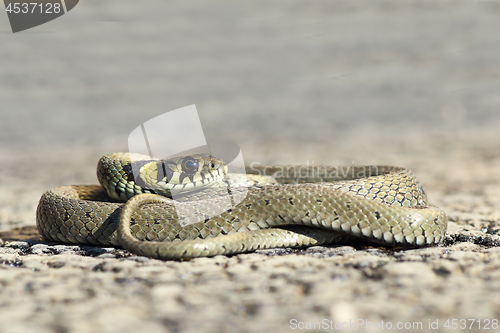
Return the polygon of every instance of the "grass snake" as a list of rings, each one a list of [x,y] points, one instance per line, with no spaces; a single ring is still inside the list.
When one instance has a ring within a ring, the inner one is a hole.
[[[238,175],[226,174],[228,168],[221,160],[209,155],[193,155],[164,160],[141,159],[133,158],[127,153],[116,153],[100,158],[97,173],[100,185],[63,186],[52,189],[42,195],[37,210],[37,227],[46,240],[65,243],[121,246],[137,254],[162,259],[177,259],[240,253],[264,248],[301,247],[342,242],[356,237],[390,247],[423,247],[437,244],[443,240],[447,225],[446,213],[436,207],[427,205],[427,196],[409,169],[386,166],[355,166],[341,167],[319,166],[253,166],[248,169],[243,185]],[[239,193],[245,199],[219,214],[209,214],[201,221],[196,220],[202,210],[206,214],[207,208],[220,208],[228,194],[232,201]],[[175,203],[170,197],[175,193],[181,193]],[[178,213],[179,208],[185,208],[181,217]]]

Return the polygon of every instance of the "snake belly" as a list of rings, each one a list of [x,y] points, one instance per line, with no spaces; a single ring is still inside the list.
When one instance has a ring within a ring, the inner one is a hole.
[[[120,194],[111,199],[102,186],[96,185],[61,186],[50,190],[42,195],[37,210],[37,225],[41,234],[46,240],[61,243],[121,246],[137,254],[162,259],[174,259],[233,254],[268,248],[301,247],[341,242],[354,238],[358,238],[385,246],[410,248],[436,245],[442,241],[447,227],[447,218],[444,212],[436,207],[427,205],[427,197],[413,174],[408,169],[385,166],[355,166],[341,167],[319,166],[254,166],[246,172],[274,177],[278,183],[274,184],[254,182],[253,186],[245,188],[244,199],[238,204],[217,215],[208,217],[202,222],[185,223],[186,217],[180,218],[175,210],[184,205],[189,205],[188,213],[196,214],[197,208],[218,207],[223,203],[217,193],[228,193],[226,188],[215,190],[216,195],[193,202],[175,202],[171,199],[154,194],[134,193],[125,204],[116,201]],[[135,188],[134,179],[123,170],[128,161],[112,160],[113,170],[98,170],[98,174],[109,173],[108,180],[123,177],[129,177],[125,182]],[[238,195],[239,188],[231,188],[230,195]]]

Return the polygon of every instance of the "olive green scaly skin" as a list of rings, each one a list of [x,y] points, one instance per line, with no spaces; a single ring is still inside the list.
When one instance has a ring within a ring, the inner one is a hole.
[[[247,170],[276,176],[279,182],[292,184],[262,185],[249,188],[243,201],[228,211],[202,222],[188,223],[190,216],[184,216],[181,221],[177,216],[175,208],[187,204],[194,217],[198,209],[219,206],[221,202],[217,194],[211,199],[192,202],[177,202],[174,208],[172,199],[150,194],[140,194],[129,199],[125,205],[111,200],[100,185],[64,186],[52,189],[43,194],[37,209],[37,226],[45,239],[58,242],[84,244],[119,245],[138,254],[161,259],[174,259],[237,253],[266,248],[309,246],[342,241],[355,237],[388,246],[415,247],[435,245],[442,241],[447,227],[446,213],[435,207],[427,206],[425,194],[412,173],[406,169],[382,166],[358,167],[345,167],[350,172],[341,172],[335,167],[315,167],[318,171],[315,175],[312,167],[303,167],[308,177],[279,174],[283,167],[260,167]],[[293,182],[315,181],[315,183],[293,184]],[[362,173],[368,177],[356,179]],[[233,195],[238,193],[238,189],[233,189]],[[289,229],[296,225],[300,229]]]

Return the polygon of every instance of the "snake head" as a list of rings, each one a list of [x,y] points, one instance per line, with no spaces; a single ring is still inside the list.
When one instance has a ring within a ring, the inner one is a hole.
[[[124,153],[115,153],[102,157],[99,162],[97,174],[99,181],[110,197],[119,201],[125,201],[135,195],[142,193],[154,193],[169,197],[176,193],[185,193],[221,183],[228,171],[228,167],[220,158],[207,154],[196,154],[181,156],[160,160],[145,155]]]
[[[144,182],[149,188],[157,190],[165,190],[179,192],[186,192],[209,186],[222,181],[228,171],[227,165],[220,159],[214,156],[207,154],[192,154],[190,155],[182,156],[161,160],[152,161],[141,167],[140,174]]]

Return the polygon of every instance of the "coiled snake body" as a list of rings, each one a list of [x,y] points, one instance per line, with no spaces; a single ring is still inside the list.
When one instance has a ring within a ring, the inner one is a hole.
[[[254,166],[246,171],[273,177],[253,178],[249,175],[245,186],[232,186],[229,190],[230,200],[242,193],[242,201],[218,214],[207,214],[207,208],[216,212],[228,195],[227,183],[231,177],[225,176],[227,168],[223,162],[211,156],[196,155],[166,160],[147,160],[131,163],[129,154],[119,153],[103,157],[99,162],[97,174],[101,185],[60,186],[43,193],[37,209],[37,226],[43,237],[51,241],[67,243],[121,246],[137,254],[162,259],[188,258],[245,252],[257,249],[283,247],[300,247],[339,242],[356,237],[387,246],[416,247],[433,245],[442,241],[447,225],[446,214],[436,207],[428,206],[426,194],[408,169],[387,166],[313,167],[272,167]],[[195,193],[194,198],[181,199],[174,204],[173,199],[152,193],[168,196],[177,191],[181,193],[206,186],[210,189]],[[206,216],[203,221],[196,220],[202,210]],[[179,208],[185,208],[182,216],[178,215]]]

